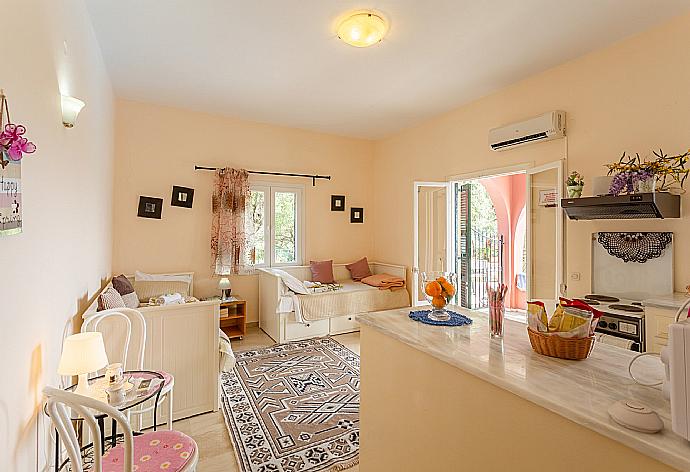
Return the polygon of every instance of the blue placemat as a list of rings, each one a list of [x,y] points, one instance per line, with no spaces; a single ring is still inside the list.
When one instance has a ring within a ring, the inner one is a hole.
[[[426,324],[440,326],[462,326],[471,324],[472,320],[464,315],[448,310],[447,310],[450,315],[450,319],[446,321],[437,321],[429,319],[427,315],[432,311],[430,310],[422,310],[418,311],[414,311],[410,312],[409,317],[413,320],[421,322]]]

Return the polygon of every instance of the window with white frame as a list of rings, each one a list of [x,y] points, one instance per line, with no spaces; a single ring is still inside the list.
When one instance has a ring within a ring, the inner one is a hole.
[[[250,197],[247,203],[246,221],[247,249],[246,257],[249,266],[260,267],[270,267],[302,264],[303,219],[303,187],[255,183],[250,185]]]

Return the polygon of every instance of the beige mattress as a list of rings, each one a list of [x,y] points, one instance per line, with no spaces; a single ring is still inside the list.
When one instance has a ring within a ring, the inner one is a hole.
[[[304,295],[295,295],[296,301],[295,311],[298,319],[305,321],[313,321],[335,317],[399,308],[409,306],[409,296],[406,289],[392,290],[381,290],[359,282],[350,281],[340,282],[344,287],[337,291]]]

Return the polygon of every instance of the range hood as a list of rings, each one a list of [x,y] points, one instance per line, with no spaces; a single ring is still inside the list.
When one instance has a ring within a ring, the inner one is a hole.
[[[680,218],[680,196],[664,192],[657,192],[616,196],[605,196],[561,199],[561,206],[571,220],[621,219],[668,218]]]

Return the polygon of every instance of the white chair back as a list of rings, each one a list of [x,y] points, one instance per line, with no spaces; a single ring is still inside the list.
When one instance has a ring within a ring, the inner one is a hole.
[[[137,310],[129,308],[117,308],[85,314],[81,330],[83,332],[102,332],[107,355],[110,363],[121,362],[125,370],[143,370],[146,339],[146,323],[142,314]]]
[[[100,439],[101,433],[94,415],[92,411],[108,415],[116,421],[124,436],[124,457],[123,472],[132,472],[134,467],[133,458],[133,435],[131,427],[124,414],[107,404],[91,398],[51,387],[45,387],[43,391],[47,399],[47,412],[65,447],[71,466],[71,470],[75,472],[84,472],[81,458],[79,442],[71,418],[70,409],[84,419],[85,424],[90,432],[90,437],[94,438],[93,445],[93,466],[88,472],[102,472],[102,460],[103,452]]]

